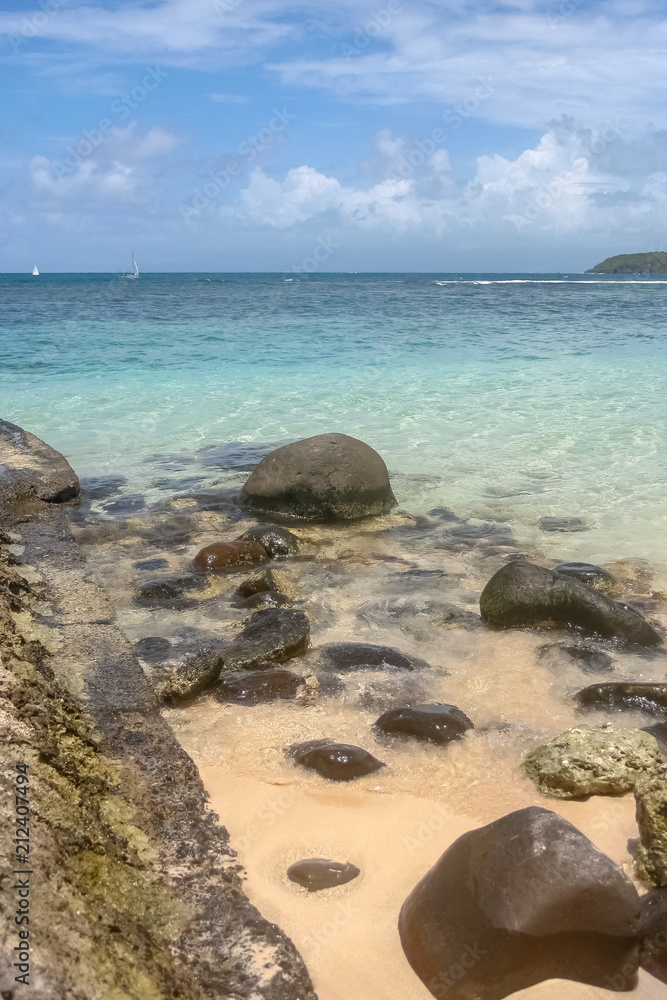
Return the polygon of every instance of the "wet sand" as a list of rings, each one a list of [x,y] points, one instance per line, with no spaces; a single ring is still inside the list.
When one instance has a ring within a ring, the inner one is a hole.
[[[541,645],[568,638],[564,633],[488,630],[478,618],[480,589],[505,560],[519,552],[544,565],[583,557],[581,535],[536,538],[515,535],[507,522],[466,522],[401,513],[344,528],[294,527],[302,542],[302,557],[279,563],[311,622],[311,651],[285,666],[312,679],[318,673],[317,648],[332,641],[355,641],[390,645],[429,664],[418,671],[359,671],[346,675],[342,692],[325,696],[314,683],[304,687],[296,700],[255,706],[223,705],[204,694],[191,705],[165,710],[165,717],[197,764],[215,809],[225,824],[247,874],[247,893],[258,908],[291,936],[304,957],[321,1000],[427,1000],[431,996],[406,963],[398,940],[397,919],[401,904],[418,880],[459,835],[519,808],[534,804],[559,811],[634,878],[630,849],[637,835],[633,796],[567,804],[543,798],[520,771],[521,761],[532,748],[576,723],[644,726],[655,720],[637,713],[613,716],[576,713],[572,693],[601,680],[664,680],[667,660],[661,653],[644,655],[604,643],[614,662],[613,674],[586,674],[565,658],[550,666],[538,656]],[[213,578],[205,591],[191,590],[182,601],[142,603],[136,593],[147,581],[190,574],[193,555],[206,543],[235,538],[256,522],[229,509],[209,510],[196,495],[177,498],[144,514],[117,522],[82,520],[78,531],[96,573],[114,601],[121,626],[133,641],[149,636],[230,639],[249,612],[234,599],[235,589],[248,572]],[[376,737],[371,724],[387,708],[432,701],[456,704],[476,725],[463,740],[444,747]],[[331,783],[286,761],[283,750],[291,743],[324,736],[361,745],[389,766],[374,774],[349,783]],[[666,568],[637,559],[615,564],[609,552],[605,564],[625,581],[626,596],[665,626]],[[362,875],[346,885],[313,894],[287,880],[286,869],[298,859],[317,856],[355,863]],[[579,984],[553,981],[514,995],[555,1000],[575,1000],[612,994]],[[667,986],[642,973],[636,997],[666,1000]],[[167,563],[158,573],[136,565],[155,557]]]

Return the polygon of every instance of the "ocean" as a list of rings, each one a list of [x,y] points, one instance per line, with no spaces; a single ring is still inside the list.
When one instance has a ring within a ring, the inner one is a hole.
[[[137,281],[101,274],[0,275],[0,415],[36,433],[66,455],[85,482],[115,476],[120,496],[141,494],[148,503],[193,485],[241,485],[253,460],[276,444],[327,431],[343,432],[367,441],[385,457],[401,508],[418,514],[441,505],[462,517],[503,521],[528,542],[554,542],[537,528],[541,516],[580,517],[588,530],[556,540],[580,558],[599,560],[630,557],[667,561],[667,364],[667,279],[618,276],[389,274],[142,274]]]

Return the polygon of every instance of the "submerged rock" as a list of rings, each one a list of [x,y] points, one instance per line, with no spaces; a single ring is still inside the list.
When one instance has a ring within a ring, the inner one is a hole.
[[[354,864],[331,861],[327,859],[314,858],[299,861],[289,867],[286,873],[289,879],[312,892],[345,884],[357,878],[361,871]]]
[[[613,601],[577,580],[522,560],[510,562],[497,571],[485,586],[480,598],[481,617],[490,625],[505,627],[561,626],[577,627],[598,634],[648,646],[659,645],[663,639],[638,611]]]
[[[309,642],[310,628],[308,617],[303,611],[294,609],[268,608],[256,612],[247,621],[242,631],[225,653],[225,662],[229,667],[252,669],[264,662],[283,662],[306,651]]]
[[[617,596],[623,592],[622,584],[609,572],[601,567],[594,564],[579,562],[561,563],[555,567],[554,571],[574,578],[600,592],[612,597]]]
[[[543,516],[538,523],[539,527],[542,531],[549,532],[577,532],[589,530],[590,526],[583,520],[577,517],[565,517]]]
[[[264,591],[255,594],[242,601],[242,606],[249,609],[271,608],[284,606],[290,603],[289,598],[277,591]]]
[[[667,683],[660,683],[607,682],[588,686],[577,693],[575,697],[579,706],[583,708],[602,710],[637,710],[654,713],[663,714],[667,711]]]
[[[272,568],[268,568],[253,576],[243,581],[237,589],[237,593],[240,598],[245,600],[264,593],[281,594],[285,601],[295,598],[297,592],[295,587],[285,574]]]
[[[640,878],[646,882],[661,887],[667,887],[667,765],[663,765],[635,783],[636,816],[640,837],[640,845],[635,858],[637,872]]]
[[[459,739],[470,729],[475,728],[469,718],[456,706],[445,704],[425,704],[407,708],[397,708],[386,712],[378,718],[374,725],[384,733],[408,735],[421,739],[443,744]]]
[[[149,582],[140,588],[138,596],[141,601],[148,603],[167,601],[182,597],[188,590],[200,588],[201,582],[200,578],[189,576],[185,577],[166,579]]]
[[[361,441],[343,434],[332,433],[314,436],[280,448],[263,458],[245,484],[243,496],[253,509],[310,520],[338,521],[388,513],[396,503],[390,485],[386,465],[378,453]]]
[[[614,668],[613,661],[610,655],[605,652],[592,647],[577,643],[558,642],[546,644],[538,648],[537,654],[540,661],[545,660],[553,669],[562,666],[564,659],[575,665],[584,673],[594,673],[611,672]]]
[[[0,420],[0,500],[9,497],[13,499],[31,495],[49,503],[64,503],[79,496],[80,486],[78,478],[66,459],[58,452],[33,434],[6,420]]]
[[[640,956],[640,964],[643,969],[662,982],[667,984],[667,891],[659,889],[653,889],[641,898],[641,914],[642,942]]]
[[[142,656],[143,651],[135,648],[140,658],[151,665],[148,675],[154,691],[163,702],[174,704],[188,701],[204,691],[216,682],[224,665],[223,652],[218,645],[211,643],[211,645],[181,656],[175,651],[168,651],[174,658],[159,659],[149,651],[149,657]]]
[[[415,972],[434,996],[451,1000],[497,1000],[550,978],[566,979],[606,988],[620,975],[624,989],[633,989],[637,982],[639,897],[635,888],[621,870],[572,825],[549,810],[533,807],[512,813],[455,841],[407,898],[400,913],[399,930],[404,951]]]
[[[426,666],[422,661],[416,661],[392,647],[381,646],[373,644],[346,642],[328,644],[320,649],[320,664],[324,670],[336,672],[345,672],[355,670],[386,668],[392,668],[411,671],[420,666]]]
[[[241,536],[241,540],[253,540],[258,542],[268,551],[270,558],[284,558],[297,555],[299,551],[300,541],[297,536],[285,528],[274,526],[260,526],[248,530]]]
[[[304,684],[304,679],[298,675],[286,670],[275,670],[230,672],[224,671],[213,693],[216,700],[223,702],[253,703],[292,698],[296,695],[299,687]]]
[[[327,739],[316,739],[290,746],[286,752],[296,763],[308,769],[317,771],[320,775],[331,780],[346,781],[373,773],[386,765],[364,749],[354,745],[343,744]]]
[[[238,540],[233,542],[215,543],[201,549],[194,559],[194,566],[198,571],[215,573],[236,571],[252,565],[260,564],[268,561],[269,556],[266,550],[260,543],[250,540]]]
[[[579,799],[594,795],[622,795],[633,789],[638,779],[661,763],[662,759],[656,740],[646,732],[635,730],[614,730],[606,727],[600,728],[578,727],[566,731],[533,751],[524,759],[523,769],[544,796],[559,799]]]

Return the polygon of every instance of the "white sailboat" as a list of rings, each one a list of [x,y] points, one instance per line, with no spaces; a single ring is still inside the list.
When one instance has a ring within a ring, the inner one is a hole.
[[[138,278],[139,274],[139,269],[135,259],[133,251],[131,256],[132,260],[131,272],[123,273],[123,277],[127,278],[134,279]]]
[[[37,267],[36,264],[33,268],[32,273],[33,276],[39,276],[39,272]]]

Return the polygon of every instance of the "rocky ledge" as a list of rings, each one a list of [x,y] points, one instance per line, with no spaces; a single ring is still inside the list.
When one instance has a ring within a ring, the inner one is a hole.
[[[291,941],[252,906],[242,891],[242,874],[227,833],[207,807],[206,795],[195,765],[174,738],[126,638],[116,626],[108,599],[92,581],[70,531],[67,506],[78,493],[78,480],[65,460],[36,437],[4,421],[0,426],[0,698],[4,732],[1,773],[3,802],[13,801],[17,775],[28,773],[31,808],[29,861],[34,903],[30,916],[30,986],[41,1000],[165,1000],[176,997],[186,1000],[316,1000],[309,976]],[[14,893],[5,886],[1,898],[0,994],[8,1000],[16,996],[14,949],[19,943]],[[13,836],[3,838],[0,852],[3,872],[17,867]]]

